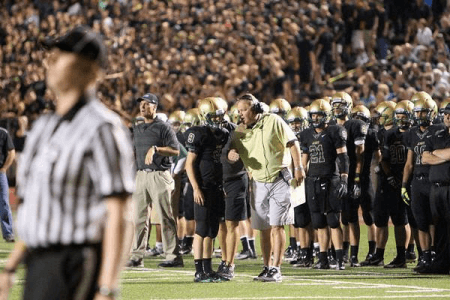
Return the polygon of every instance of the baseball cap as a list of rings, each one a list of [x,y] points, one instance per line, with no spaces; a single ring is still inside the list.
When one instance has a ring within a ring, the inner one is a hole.
[[[54,39],[49,37],[43,41],[43,46],[49,49],[55,47],[64,51],[76,53],[84,57],[97,62],[102,68],[106,67],[107,57],[106,52],[106,48],[100,35],[91,30],[89,27],[84,26],[80,26],[71,30],[62,36]]]
[[[448,103],[444,109],[443,113],[446,114],[450,114],[450,102],[449,105]]]
[[[151,93],[147,93],[137,99],[137,102],[145,101],[150,103],[158,105],[158,103],[159,101],[157,96]]]

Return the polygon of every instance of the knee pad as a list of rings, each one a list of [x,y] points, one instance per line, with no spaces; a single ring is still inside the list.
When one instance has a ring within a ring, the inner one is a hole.
[[[349,222],[350,222],[349,219],[350,219],[348,214],[346,212],[342,211],[341,214],[341,221],[343,225],[348,226]]]
[[[209,237],[212,239],[216,238],[218,234],[219,228],[219,224],[218,222],[216,223],[215,224],[210,226],[209,231],[207,235]]]
[[[311,215],[307,206],[301,207],[304,205],[301,205],[294,208],[294,227],[299,228],[306,228],[311,222]]]
[[[329,212],[326,217],[327,221],[329,227],[333,229],[336,228],[338,228],[340,224],[339,219],[339,213],[333,212]]]
[[[195,234],[196,234],[203,238],[207,237],[209,233],[209,230],[207,225],[205,221],[196,221],[195,230]]]
[[[321,229],[326,227],[327,225],[327,221],[325,216],[319,212],[316,212],[312,213],[312,221],[314,229]]]
[[[379,227],[384,227],[388,226],[389,216],[386,218],[383,216],[376,216],[375,214],[374,221],[376,226]]]
[[[358,209],[356,208],[352,208],[350,212],[349,218],[348,222],[350,223],[354,223],[359,222]]]
[[[374,222],[372,214],[370,211],[365,211],[363,210],[362,216],[363,214],[363,219],[365,223],[367,226],[371,226]]]

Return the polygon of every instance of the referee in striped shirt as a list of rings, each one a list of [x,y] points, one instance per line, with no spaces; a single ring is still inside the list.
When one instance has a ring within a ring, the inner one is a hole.
[[[46,84],[56,95],[56,112],[42,116],[35,122],[29,135],[18,168],[18,194],[21,200],[18,209],[18,233],[20,238],[6,263],[0,278],[0,297],[6,296],[12,284],[13,275],[20,261],[24,258],[27,269],[23,299],[114,299],[121,267],[125,227],[124,214],[126,203],[134,188],[133,154],[129,134],[118,116],[94,98],[95,86],[106,60],[105,48],[100,38],[87,28],[79,27],[47,45],[51,48],[47,62]]]

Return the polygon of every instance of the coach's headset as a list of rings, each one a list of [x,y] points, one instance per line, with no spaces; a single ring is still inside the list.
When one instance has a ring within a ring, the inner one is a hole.
[[[259,114],[264,112],[263,104],[255,97],[252,94],[248,93],[240,97],[241,100],[244,100],[251,101],[251,109],[254,113]]]

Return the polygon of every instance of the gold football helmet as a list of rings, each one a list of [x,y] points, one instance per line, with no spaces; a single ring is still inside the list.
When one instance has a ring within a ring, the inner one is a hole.
[[[395,107],[395,103],[391,101],[386,101],[382,102],[374,109],[373,114],[372,121],[374,124],[378,124],[381,126],[388,126],[393,124],[394,111]]]
[[[284,119],[285,119],[286,115],[290,112],[291,108],[291,106],[288,101],[282,98],[277,98],[270,103],[269,108],[270,112],[278,115]]]
[[[286,117],[286,121],[290,126],[293,131],[297,133],[307,128],[309,124],[308,119],[308,112],[305,108],[297,106],[297,107],[292,108],[290,112],[288,113]]]
[[[337,92],[332,96],[331,101],[332,110],[334,117],[339,118],[345,118],[345,117],[350,115],[352,109],[353,103],[351,96],[347,93],[345,92]]]
[[[311,125],[315,128],[318,128],[323,126],[329,122],[330,121],[331,113],[331,107],[328,101],[321,99],[317,99],[312,102],[309,107],[309,121]],[[321,117],[319,118],[313,118],[313,115],[317,115]]]
[[[413,107],[414,115],[414,119],[418,126],[427,126],[431,124],[432,122],[436,117],[438,112],[438,108],[436,102],[430,97],[420,97],[422,98],[418,99],[414,102],[414,109]]]
[[[183,121],[183,123],[180,130],[183,132],[184,132],[190,128],[190,127],[197,126],[201,125],[201,121],[200,110],[197,108],[191,108],[193,109],[189,109],[185,114]]]
[[[415,104],[416,101],[421,100],[425,100],[427,99],[432,100],[432,98],[428,93],[424,91],[422,91],[415,93],[411,98],[411,102],[413,102]]]
[[[397,104],[394,111],[394,123],[402,129],[407,129],[412,125],[413,121],[413,115],[414,105],[411,101],[407,100],[402,100],[397,103]]]
[[[180,110],[176,110],[169,115],[168,120],[175,132],[179,132],[178,131],[183,122],[185,116],[185,112]]]
[[[228,112],[228,115],[232,123],[239,124],[240,122],[240,115],[236,104],[232,106]]]
[[[371,122],[370,121],[370,112],[368,108],[366,106],[362,105],[358,105],[352,108],[351,114],[352,118],[361,120],[367,123]]]
[[[208,97],[199,101],[198,106],[202,119],[205,123],[207,125],[215,127],[219,127],[223,121],[223,117],[225,113],[225,108],[222,101],[217,100],[221,98],[215,97]]]

